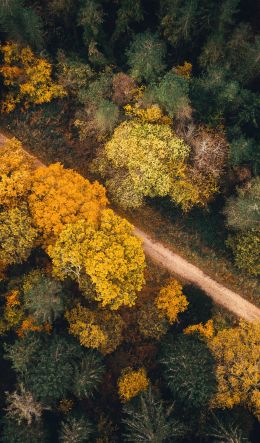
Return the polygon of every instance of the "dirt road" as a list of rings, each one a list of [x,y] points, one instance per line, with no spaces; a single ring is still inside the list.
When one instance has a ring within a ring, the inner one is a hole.
[[[197,267],[187,261],[177,254],[174,253],[167,248],[162,244],[152,239],[144,232],[137,228],[135,228],[135,233],[143,242],[144,251],[146,255],[169,271],[171,273],[201,288],[207,295],[211,297],[214,302],[222,306],[237,316],[248,321],[260,320],[260,309],[236,293],[219,284],[208,276]],[[0,134],[0,148],[6,142],[6,137]],[[35,164],[38,166],[43,165],[36,159]]]
[[[170,272],[199,287],[212,298],[214,302],[222,306],[237,316],[246,320],[251,321],[260,320],[260,309],[236,293],[219,284],[208,276],[197,267],[187,261],[180,256],[171,251],[159,242],[157,242],[149,237],[146,233],[135,227],[135,233],[143,242],[145,254],[153,260],[158,263]]]

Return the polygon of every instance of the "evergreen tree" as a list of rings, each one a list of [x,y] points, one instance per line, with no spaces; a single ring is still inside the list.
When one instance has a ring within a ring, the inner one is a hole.
[[[62,295],[62,288],[61,283],[50,276],[48,276],[40,270],[32,271],[32,272],[25,277],[23,285],[24,299],[24,305],[35,320],[42,324],[47,322],[51,324],[59,317],[61,316],[64,310],[64,301]]]
[[[214,358],[206,344],[195,335],[180,335],[176,337],[171,336],[165,344],[163,344],[161,361],[163,370],[163,374],[174,399],[180,405],[188,411],[206,408],[216,391],[216,380],[214,372],[215,364]]]
[[[32,7],[26,7],[24,0],[2,0],[0,4],[0,29],[6,33],[8,39],[30,45],[37,48],[41,47],[43,44],[43,24],[41,18]]]
[[[147,443],[180,442],[186,433],[187,431],[186,426],[171,416],[172,409],[171,407],[167,408],[161,400],[157,399],[152,391],[150,386],[147,391],[141,394],[138,398],[133,400],[124,407],[123,410],[125,415],[123,421],[125,428],[125,441],[133,443]]]
[[[93,428],[92,425],[85,415],[79,416],[69,415],[66,419],[62,421],[59,436],[59,443],[85,443],[93,441],[91,437],[93,432]]]
[[[244,188],[239,188],[237,196],[233,196],[228,199],[225,207],[224,212],[227,218],[227,225],[231,228],[235,230],[241,231],[256,228],[259,226],[260,220],[260,177],[253,178]]]
[[[156,81],[165,69],[164,59],[166,54],[166,50],[165,43],[161,40],[159,38],[157,34],[153,34],[149,32],[144,33],[136,35],[127,53],[128,60],[128,64],[130,67],[130,72],[131,76],[140,81],[144,80],[149,83],[150,82]]]

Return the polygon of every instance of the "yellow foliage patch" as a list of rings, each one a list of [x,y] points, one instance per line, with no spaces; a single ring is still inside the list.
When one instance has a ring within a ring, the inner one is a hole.
[[[212,407],[231,408],[236,405],[241,405],[249,407],[255,415],[260,419],[260,399],[259,390],[260,378],[259,367],[260,345],[260,322],[252,323],[240,322],[240,326],[219,331],[215,337],[208,343],[216,359],[216,375],[218,383],[218,390],[216,395],[212,402]]]
[[[201,335],[208,339],[212,338],[214,334],[214,329],[213,320],[208,320],[204,325],[201,323],[189,326],[186,328],[185,328],[183,332],[186,334],[191,334],[195,332],[197,332]]]
[[[144,368],[137,370],[132,370],[131,368],[127,368],[123,372],[118,381],[118,390],[121,401],[125,402],[128,401],[139,394],[140,392],[144,391],[148,388],[149,382],[146,372]]]
[[[28,156],[22,149],[22,144],[16,139],[12,137],[0,150],[0,204],[9,207],[14,206],[26,199],[32,183],[32,166]]]
[[[48,102],[57,97],[64,97],[66,93],[63,87],[53,81],[51,77],[52,73],[52,68],[50,63],[46,60],[35,55],[29,47],[22,48],[19,44],[13,42],[9,42],[0,46],[3,57],[4,64],[0,68],[0,73],[3,77],[4,85],[9,89],[1,106],[1,111],[5,113],[10,113],[15,109],[18,103],[22,103],[25,108],[33,104],[40,104]]]
[[[147,108],[141,108],[136,105],[134,106],[130,104],[126,105],[124,108],[126,115],[132,116],[136,117],[143,122],[152,123],[167,124],[171,124],[172,122],[171,118],[167,116],[163,115],[162,111],[158,105],[152,105],[151,107]]]
[[[174,323],[177,319],[179,313],[183,312],[187,309],[188,303],[186,298],[182,292],[182,286],[176,279],[171,279],[167,285],[160,290],[159,294],[155,300],[156,305],[161,314],[166,316],[170,324]]]
[[[105,188],[97,182],[91,183],[73,170],[64,168],[59,162],[46,167],[42,167],[37,169],[34,174],[31,192],[28,200],[31,213],[35,224],[41,231],[45,242],[49,243],[53,238],[57,237],[66,224],[75,223],[79,219],[87,220],[91,224],[97,223],[101,210],[108,204]]]
[[[116,311],[121,305],[134,306],[137,295],[144,283],[145,256],[139,239],[133,235],[133,227],[124,219],[114,214],[113,210],[104,210],[101,215],[99,224],[96,229],[81,219],[73,225],[69,224],[61,233],[54,246],[49,246],[48,251],[53,263],[53,272],[58,278],[63,279],[67,276],[77,280],[80,286],[84,285],[84,280],[90,279],[95,291],[94,299],[103,307],[107,306]]]
[[[66,312],[65,316],[69,323],[69,332],[73,335],[79,338],[81,344],[89,348],[97,349],[104,354],[107,354],[115,350],[122,340],[122,336],[123,322],[120,316],[110,312],[104,311],[93,311],[79,304],[76,307]]]
[[[178,65],[175,69],[177,74],[186,78],[190,78],[192,69],[192,64],[186,61],[185,61],[183,65]]]

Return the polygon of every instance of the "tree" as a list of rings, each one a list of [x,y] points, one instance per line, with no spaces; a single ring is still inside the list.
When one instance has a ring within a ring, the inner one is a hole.
[[[25,389],[23,385],[19,385],[19,391],[15,391],[12,393],[6,393],[7,397],[7,405],[6,410],[7,412],[6,417],[16,421],[20,425],[22,421],[26,421],[29,426],[36,421],[39,421],[45,408],[38,402],[34,399],[31,393]]]
[[[47,275],[40,270],[33,271],[24,278],[23,286],[24,300],[24,306],[38,323],[43,324],[47,322],[51,324],[59,317],[61,316],[64,310],[64,301],[62,295],[62,287],[60,282]]]
[[[231,237],[229,237],[226,243],[231,249],[234,255],[235,263],[238,268],[245,271],[249,274],[256,276],[260,274],[259,253],[260,255],[260,239],[259,230],[252,229],[248,231],[242,231]]]
[[[144,98],[148,101],[156,102],[172,117],[182,118],[185,117],[189,118],[191,115],[191,111],[189,95],[189,78],[182,75],[178,75],[175,71],[170,71],[166,73],[159,83],[160,84],[148,88]]]
[[[258,368],[260,348],[259,345],[260,331],[260,327],[259,323],[252,323],[240,322],[239,326],[233,328],[220,330],[215,337],[208,343],[216,359],[216,374],[218,385],[218,390],[212,401],[213,407],[231,408],[235,405],[243,405],[251,409],[259,418],[260,414],[259,377],[259,372]]]
[[[1,441],[4,443],[39,443],[40,440],[43,443],[50,443],[50,436],[48,432],[42,422],[37,422],[30,426],[23,422],[19,424],[14,420],[4,417],[2,420],[2,424]]]
[[[95,165],[101,174],[105,175],[107,168],[111,167],[114,173],[112,178],[107,181],[108,188],[120,204],[124,207],[137,207],[141,205],[144,197],[164,196],[172,194],[172,190],[178,181],[185,173],[185,163],[189,155],[190,149],[183,141],[174,135],[169,126],[146,123],[143,124],[138,121],[129,121],[123,123],[117,127],[112,138],[105,146],[103,158],[98,159]]]
[[[17,263],[21,263],[28,258],[35,244],[38,233],[36,229],[33,226],[32,220],[25,205],[20,207],[12,208],[0,213],[0,223],[1,227],[0,234],[0,260],[5,266]]]
[[[122,106],[122,105],[126,105],[133,98],[134,94],[134,90],[135,90],[137,86],[135,82],[131,77],[121,71],[113,76],[113,94],[112,98],[115,103]]]
[[[124,415],[123,422],[125,429],[124,437],[126,442],[135,443],[143,443],[148,441],[152,443],[179,442],[186,433],[187,430],[185,426],[171,415],[172,407],[168,407],[159,399],[155,396],[150,386],[146,391],[141,393],[135,400],[127,403],[123,408]]]
[[[90,280],[95,292],[94,299],[100,303],[102,307],[108,306],[115,310],[123,305],[130,306],[134,305],[137,294],[142,288],[144,281],[143,273],[145,264],[145,259],[140,240],[133,235],[133,228],[126,220],[114,214],[113,210],[104,210],[100,217],[98,228],[94,229],[87,222],[80,220],[73,225],[69,225],[63,230],[54,246],[48,247],[48,253],[52,259],[54,275],[61,279],[68,277],[74,279],[84,286],[84,282]]]
[[[188,141],[193,150],[193,160],[194,168],[207,175],[217,178],[222,174],[226,164],[228,155],[228,144],[223,133],[215,131],[212,129],[202,126],[200,126],[189,134]]]
[[[177,321],[178,314],[185,311],[188,306],[188,302],[186,298],[182,292],[182,285],[175,279],[170,279],[167,285],[161,289],[155,301],[156,306],[161,316],[165,316],[169,322],[171,324]]]
[[[25,388],[29,389],[35,399],[45,405],[50,405],[54,403],[58,400],[65,397],[67,393],[73,391],[74,387],[74,377],[76,369],[80,364],[84,354],[87,355],[77,342],[69,337],[43,335],[39,334],[36,336],[29,334],[22,339],[17,341],[8,348],[7,358],[11,359],[13,365],[18,372],[18,379],[24,383]],[[25,348],[25,355],[20,355],[23,348]],[[94,389],[94,382],[91,387]]]
[[[168,342],[163,345],[161,362],[163,367],[163,374],[175,400],[186,410],[198,410],[202,408],[207,408],[209,403],[216,391],[216,382],[214,370],[215,366],[214,358],[207,345],[196,336],[188,335],[180,335],[176,337],[170,337]]]
[[[142,8],[142,4],[140,0],[135,0],[134,8],[131,0],[122,0],[118,5],[116,21],[115,22],[115,28],[111,38],[111,42],[117,42],[120,37],[120,40],[126,36],[129,38],[132,32],[131,26],[135,25],[136,23],[140,23],[144,18]]]
[[[22,144],[16,139],[12,138],[5,143],[0,152],[0,206],[12,207],[15,206],[25,200],[26,200],[31,187],[32,179],[32,166],[28,156],[22,148]]]
[[[65,226],[70,223],[74,223],[78,220],[83,219],[93,224],[97,223],[101,210],[107,205],[107,200],[104,187],[97,182],[92,184],[86,179],[71,169],[64,169],[61,164],[57,163],[49,166],[39,168],[35,171],[31,193],[29,197],[29,207],[35,224],[41,231],[45,242],[50,243],[53,238],[57,237]]]
[[[194,45],[198,37],[205,35],[207,35],[207,31],[211,31],[214,19],[216,15],[216,6],[215,2],[202,1],[198,0],[162,0],[160,3],[161,8],[160,15],[160,21],[163,33],[163,34],[171,44],[174,47],[185,43]]]
[[[207,421],[206,426],[205,432],[206,442],[211,443],[225,442],[226,443],[250,443],[248,433],[246,428],[245,423],[243,423],[243,414],[236,415],[231,413],[231,411],[222,410],[218,410],[211,413],[210,419]]]
[[[22,43],[31,45],[38,48],[42,46],[43,42],[43,24],[41,18],[32,7],[26,7],[24,1],[18,0],[3,0],[0,5],[0,29],[5,32],[10,40],[22,42]]]
[[[224,209],[224,213],[227,218],[227,225],[231,228],[235,230],[241,231],[246,230],[253,229],[258,227],[260,222],[260,178],[256,177],[251,180],[245,187],[237,189],[237,196],[233,196],[228,198]]]
[[[62,421],[59,436],[59,441],[62,443],[86,443],[91,441],[90,438],[93,432],[93,428],[91,422],[85,416],[77,416],[69,415],[66,419]]]
[[[13,111],[20,102],[26,109],[31,105],[40,104],[48,102],[55,98],[64,97],[66,94],[63,87],[54,82],[51,77],[52,71],[51,64],[45,59],[36,57],[29,47],[22,47],[18,44],[11,42],[0,46],[0,50],[3,54],[4,64],[0,69],[0,73],[3,77],[4,84],[7,88],[7,93],[1,107],[2,112],[9,113]]]
[[[143,367],[138,370],[134,370],[130,368],[126,368],[122,373],[118,381],[118,390],[121,401],[126,402],[136,396],[141,392],[146,390],[149,384],[149,380],[147,376],[146,371]]]
[[[164,316],[160,315],[160,313],[154,303],[152,301],[147,303],[143,303],[140,307],[138,306],[136,311],[136,321],[140,332],[144,338],[151,338],[159,340],[161,336],[167,332],[167,322]]]
[[[30,390],[34,399],[41,402],[45,405],[65,397],[66,394],[70,392],[80,399],[92,397],[101,381],[104,373],[104,368],[101,357],[94,351],[86,350],[70,337],[65,338],[57,335],[47,336],[30,333],[23,338],[15,341],[12,345],[6,345],[6,353],[5,357],[11,361],[12,368],[16,371],[19,381],[23,382],[25,388]]]
[[[159,38],[157,34],[153,34],[149,32],[144,32],[144,33],[135,35],[134,39],[127,53],[127,60],[130,67],[130,75],[137,80],[140,81],[144,80],[149,83],[150,82],[156,81],[158,77],[165,69],[164,58],[166,54],[166,47],[164,42]]]
[[[105,368],[103,365],[100,355],[94,351],[90,351],[85,355],[83,357],[76,368],[74,378],[73,393],[77,398],[82,399],[92,397],[102,380]]]
[[[104,354],[112,353],[119,345],[122,341],[124,335],[122,335],[124,323],[120,316],[112,312],[104,310],[97,310],[95,311],[78,304],[77,306],[69,311],[67,311],[65,316],[69,323],[69,332],[73,335],[79,338],[81,345],[93,349],[97,349]]]

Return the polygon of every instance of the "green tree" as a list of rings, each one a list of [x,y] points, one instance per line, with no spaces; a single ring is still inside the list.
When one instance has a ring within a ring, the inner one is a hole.
[[[37,422],[31,425],[27,425],[24,421],[19,424],[14,420],[4,417],[2,420],[2,426],[1,439],[2,443],[50,443],[50,436],[47,429],[42,422]]]
[[[128,403],[123,408],[124,415],[123,422],[125,429],[125,441],[133,443],[143,443],[148,441],[152,443],[179,442],[186,433],[187,431],[186,427],[176,419],[172,417],[172,407],[166,407],[161,400],[156,398],[150,386],[148,390],[143,393],[137,398]]]
[[[128,64],[130,67],[130,75],[139,81],[144,80],[149,83],[157,80],[160,75],[165,69],[164,59],[166,54],[166,47],[164,42],[160,40],[157,34],[153,34],[149,32],[144,32],[144,33],[135,35],[134,39],[127,53],[128,60]]]
[[[231,413],[233,411],[217,410],[212,412],[209,419],[206,423],[204,434],[204,439],[205,437],[207,443],[217,443],[221,442],[230,443],[250,443],[249,436],[249,431],[247,423],[244,423],[243,416],[240,412],[240,414]]]
[[[172,71],[166,73],[158,85],[150,87],[145,94],[144,100],[151,101],[158,103],[171,117],[180,117],[183,115],[189,116],[191,112],[189,94],[189,79],[179,75]]]
[[[63,337],[55,335],[50,336],[29,334],[25,336],[22,340],[18,340],[7,348],[7,358],[11,360],[13,366],[18,372],[18,379],[24,383],[25,388],[29,389],[35,399],[41,402],[45,405],[53,404],[58,400],[65,397],[70,392],[76,391],[79,396],[89,396],[95,391],[96,387],[100,380],[103,368],[100,359],[93,357],[93,354],[81,347],[79,343],[70,337]],[[78,377],[84,367],[91,369],[89,375],[85,374],[81,383]],[[24,348],[26,355],[20,355]],[[97,376],[94,375],[96,369]]]
[[[233,253],[236,266],[241,269],[252,275],[256,276],[260,274],[260,266],[259,262],[260,248],[260,234],[259,230],[245,230],[238,233],[233,236],[229,237],[226,243],[231,249]]]
[[[135,0],[133,5],[132,0],[121,0],[119,4],[118,3],[117,15],[115,23],[115,28],[110,41],[114,42],[120,39],[124,37],[122,36],[127,36],[128,38],[132,30],[131,28],[133,24],[140,23],[144,19],[141,1],[139,0]]]
[[[92,425],[85,415],[79,416],[70,415],[66,419],[62,421],[59,436],[59,442],[64,443],[84,443],[91,442],[92,440],[93,429]]]
[[[169,42],[174,46],[183,45],[183,43],[188,43],[194,45],[200,35],[201,36],[207,35],[206,31],[210,30],[215,18],[217,4],[213,1],[201,0],[161,0],[160,4],[161,8],[160,15],[160,20],[163,33]]]
[[[215,365],[215,360],[205,342],[201,341],[197,336],[187,335],[180,335],[176,337],[170,337],[169,341],[164,344],[162,350],[162,357],[161,361],[163,369],[163,374],[174,399],[186,410],[198,410],[202,408],[207,408],[209,402],[216,391],[216,380],[214,371]]]
[[[98,353],[89,351],[82,359],[77,366],[74,375],[73,392],[76,397],[80,399],[83,398],[87,398],[93,396],[94,393],[102,380],[104,372],[104,367],[102,363],[102,359]]]
[[[260,222],[260,177],[256,177],[251,180],[245,187],[237,189],[237,196],[233,196],[227,199],[227,202],[225,207],[224,212],[227,218],[227,225],[232,229],[240,231],[252,229],[258,227]]]
[[[33,8],[34,7],[26,7],[25,0],[2,0],[0,6],[0,29],[6,33],[9,39],[33,46],[37,48],[41,47],[43,44],[43,23],[41,18]]]
[[[61,283],[50,276],[47,276],[42,270],[34,270],[24,278],[23,286],[24,300],[24,305],[25,307],[37,322],[42,324],[47,322],[51,324],[58,318],[61,316],[64,310],[64,303]]]

